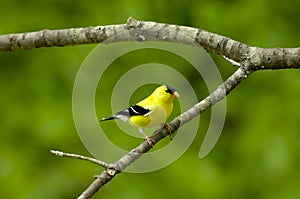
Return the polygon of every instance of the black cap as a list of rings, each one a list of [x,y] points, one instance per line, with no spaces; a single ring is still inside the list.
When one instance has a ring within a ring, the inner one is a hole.
[[[176,93],[176,89],[174,87],[167,85],[166,84],[167,89],[166,92],[172,94],[170,95],[174,94],[175,91]]]

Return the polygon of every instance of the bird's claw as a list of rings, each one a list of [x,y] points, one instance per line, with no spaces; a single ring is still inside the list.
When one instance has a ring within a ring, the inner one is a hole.
[[[171,127],[169,127],[171,126],[166,123],[164,123],[163,127],[165,127],[168,131],[170,135],[170,140],[174,139],[173,138],[173,132]]]
[[[154,146],[156,142],[151,138],[147,136],[144,138],[147,143],[151,146],[152,149],[153,147]]]

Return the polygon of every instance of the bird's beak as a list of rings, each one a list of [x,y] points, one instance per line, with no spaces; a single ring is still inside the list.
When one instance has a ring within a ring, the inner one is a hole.
[[[174,98],[175,97],[176,98],[180,97],[179,93],[176,91],[173,93]]]

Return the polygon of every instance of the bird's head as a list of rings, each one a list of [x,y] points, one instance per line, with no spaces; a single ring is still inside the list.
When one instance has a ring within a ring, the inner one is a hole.
[[[180,96],[174,87],[167,85],[163,85],[159,87],[154,90],[153,95],[160,99],[160,100],[168,102],[168,101],[172,101],[175,98],[181,97]]]

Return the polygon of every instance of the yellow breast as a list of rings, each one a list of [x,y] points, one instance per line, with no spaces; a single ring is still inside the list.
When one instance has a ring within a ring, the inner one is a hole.
[[[170,115],[172,111],[173,107],[173,103],[167,104],[153,104],[150,106],[144,106],[139,103],[138,105],[143,106],[143,107],[151,110],[151,111],[148,115],[144,116],[132,116],[129,121],[129,125],[130,123],[132,126],[141,128],[142,127],[152,127],[161,125],[165,123],[167,119]]]

